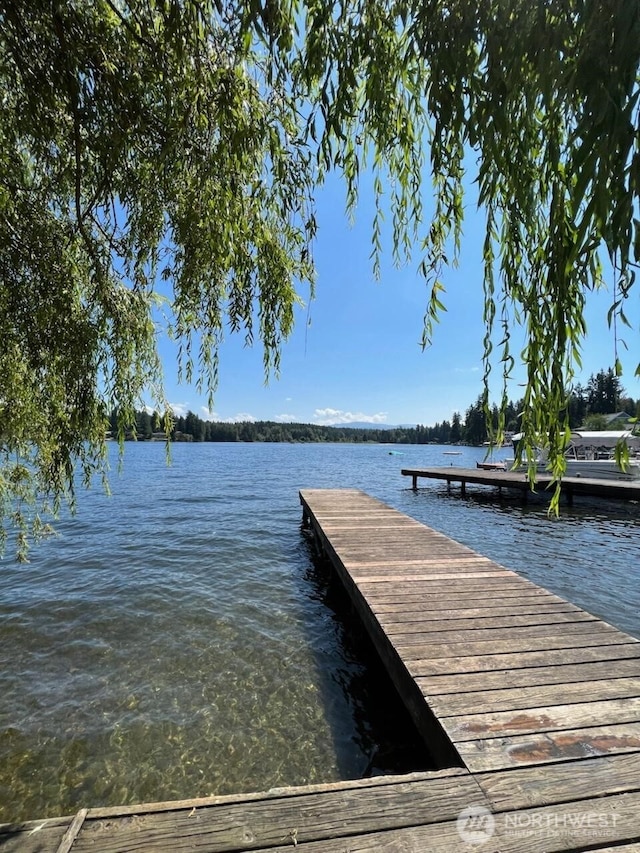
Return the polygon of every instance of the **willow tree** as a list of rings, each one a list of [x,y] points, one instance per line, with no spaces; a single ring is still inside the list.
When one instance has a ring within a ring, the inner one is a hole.
[[[555,474],[561,476],[567,393],[585,335],[584,308],[590,292],[602,285],[601,254],[610,258],[616,275],[611,321],[625,323],[624,307],[640,252],[637,206],[640,183],[639,79],[640,14],[638,1],[489,0],[397,0],[93,0],[0,2],[0,493],[3,537],[14,526],[22,554],[29,534],[40,530],[40,510],[73,499],[76,468],[87,478],[104,469],[106,413],[116,408],[121,437],[145,393],[163,409],[162,374],[156,347],[157,323],[165,317],[178,343],[181,375],[214,394],[218,345],[226,331],[262,341],[266,375],[278,370],[280,348],[291,329],[298,294],[313,293],[314,190],[331,170],[343,175],[349,211],[356,207],[360,180],[371,178],[378,204],[372,227],[374,269],[382,247],[382,215],[391,212],[391,250],[398,262],[419,252],[419,272],[428,286],[423,343],[428,345],[444,301],[444,271],[457,257],[462,237],[465,187],[475,180],[486,225],[484,256],[485,383],[498,363],[505,378],[520,359],[528,370],[523,423],[530,444],[549,439]],[[524,326],[528,338],[522,353],[510,345],[514,329]]]

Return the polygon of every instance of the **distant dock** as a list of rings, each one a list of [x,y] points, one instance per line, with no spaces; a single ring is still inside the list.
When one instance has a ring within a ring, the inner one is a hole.
[[[467,484],[473,484],[520,491],[524,498],[531,492],[531,485],[525,472],[465,468],[451,466],[441,467],[402,469],[400,474],[412,477],[412,488],[417,490],[419,478],[442,480],[450,484],[460,484],[461,494],[465,496]],[[562,481],[562,492],[570,503],[574,495],[586,495],[625,500],[640,500],[640,480],[630,481],[602,480],[578,477],[565,477]],[[536,492],[555,489],[554,481],[550,474],[538,473],[536,477]]]

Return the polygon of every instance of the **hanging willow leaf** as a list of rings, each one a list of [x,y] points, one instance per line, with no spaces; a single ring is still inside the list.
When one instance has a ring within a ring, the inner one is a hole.
[[[119,436],[133,421],[135,407],[152,388],[158,408],[165,408],[156,342],[157,296],[177,341],[181,373],[213,397],[218,375],[218,346],[229,332],[263,344],[265,373],[278,371],[281,346],[291,330],[299,294],[313,293],[314,190],[330,170],[344,177],[350,215],[356,208],[361,178],[373,176],[376,210],[372,232],[372,264],[378,273],[386,238],[381,219],[387,214],[392,256],[399,264],[414,256],[428,293],[422,344],[428,344],[441,311],[447,264],[458,262],[468,188],[475,183],[487,220],[483,250],[485,403],[488,407],[494,324],[500,307],[503,401],[514,361],[508,348],[509,334],[521,325],[527,337],[522,353],[527,373],[522,425],[529,454],[536,443],[547,443],[553,474],[563,474],[562,450],[567,437],[566,390],[580,361],[586,300],[603,284],[600,252],[615,260],[620,286],[611,318],[628,321],[620,303],[633,285],[639,249],[640,138],[639,125],[640,4],[635,0],[586,4],[577,0],[451,0],[268,0],[102,0],[62,3],[0,2],[0,537],[16,528],[21,549],[41,527],[36,510],[74,500],[74,466],[86,477],[104,470],[106,412],[117,409]],[[11,475],[15,459],[30,473],[26,481]]]

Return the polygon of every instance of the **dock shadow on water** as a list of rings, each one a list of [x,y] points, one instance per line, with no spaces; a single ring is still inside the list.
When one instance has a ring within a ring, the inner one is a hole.
[[[336,757],[343,779],[362,778],[437,769],[435,762],[401,699],[347,593],[330,563],[318,550],[309,531],[301,527],[310,563],[303,577],[309,598],[316,601],[324,610],[325,638],[320,644],[311,642],[316,652],[319,682],[327,710],[328,721],[334,733]],[[351,719],[345,718],[343,705],[345,701],[351,710]],[[327,656],[337,656],[339,660],[328,663]]]

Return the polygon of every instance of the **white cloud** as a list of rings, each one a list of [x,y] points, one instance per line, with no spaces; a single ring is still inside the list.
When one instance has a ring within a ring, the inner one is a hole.
[[[188,404],[184,403],[168,403],[175,417],[185,417],[191,409]]]
[[[187,403],[169,403],[175,417],[186,417],[190,410],[194,412],[201,420],[224,423],[253,422],[257,420],[252,414],[240,412],[233,416],[229,417],[222,417],[217,412],[210,410],[205,406],[200,406],[197,412]]]
[[[275,416],[274,421],[282,423],[296,423],[301,421],[298,416],[291,414],[283,413]]]
[[[199,416],[202,420],[216,422],[220,421],[221,419],[215,411],[210,411],[206,406],[200,406],[200,414]]]
[[[352,412],[328,408],[316,409],[314,413],[314,420],[320,425],[347,424],[357,422],[376,424],[381,424],[386,422],[388,416],[388,412],[382,412],[371,415],[360,412]]]
[[[221,423],[226,423],[255,422],[256,418],[251,413],[237,413],[236,415],[224,418],[214,411],[209,410],[206,406],[200,406],[200,417],[204,420]]]

